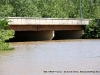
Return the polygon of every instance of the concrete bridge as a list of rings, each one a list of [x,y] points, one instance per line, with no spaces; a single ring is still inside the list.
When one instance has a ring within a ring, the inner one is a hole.
[[[49,40],[54,38],[57,39],[77,39],[81,37],[83,33],[83,28],[84,26],[89,24],[89,20],[87,19],[74,19],[58,18],[35,18],[19,17],[9,17],[8,19],[12,22],[9,22],[10,28],[8,29],[14,29],[16,32],[15,37],[22,38],[20,39],[35,40]]]

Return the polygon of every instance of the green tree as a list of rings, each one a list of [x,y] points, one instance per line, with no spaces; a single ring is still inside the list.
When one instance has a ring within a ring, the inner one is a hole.
[[[38,11],[37,7],[35,3],[35,1],[31,0],[19,0],[13,1],[15,0],[10,0],[10,3],[14,9],[13,10],[12,16],[21,17],[40,17],[40,15]]]
[[[83,12],[83,18],[96,18],[97,10],[97,6],[95,2],[93,1],[95,0],[82,0],[82,4]]]
[[[44,17],[59,18],[79,18],[80,16],[80,4],[79,6],[80,0],[0,0],[0,16],[3,17],[8,17],[6,16],[15,17]],[[100,18],[100,0],[81,0],[82,2],[82,18]]]
[[[5,17],[11,16],[12,10],[13,12],[13,7],[12,6],[9,2],[9,0],[0,0],[0,17],[4,17],[7,16]]]
[[[85,31],[83,37],[84,38],[100,38],[100,19],[97,19],[90,21],[89,25],[85,26],[84,31]]]
[[[10,48],[10,43],[8,42],[4,42],[14,37],[14,32],[15,34],[14,30],[7,30],[8,26],[9,28],[8,23],[9,21],[6,19],[2,20],[0,20],[0,50],[8,50],[13,48]]]

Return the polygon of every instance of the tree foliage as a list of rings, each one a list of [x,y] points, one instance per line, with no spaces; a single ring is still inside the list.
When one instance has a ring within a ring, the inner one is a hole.
[[[9,28],[8,23],[9,21],[6,19],[2,19],[4,20],[0,20],[0,50],[6,50],[13,49],[9,47],[10,45],[10,43],[8,42],[4,42],[14,37],[14,32],[15,34],[14,30],[7,30],[8,26]]]
[[[0,16],[3,17],[7,16],[14,17],[44,17],[59,18],[79,18],[80,16],[80,4],[79,6],[80,0],[0,0]],[[100,0],[81,0],[82,2],[82,12],[83,18],[100,18],[100,12],[99,14],[100,10]]]
[[[89,24],[90,25],[85,26],[84,31],[85,31],[83,37],[84,38],[100,38],[100,19],[94,19],[96,20],[91,20]]]

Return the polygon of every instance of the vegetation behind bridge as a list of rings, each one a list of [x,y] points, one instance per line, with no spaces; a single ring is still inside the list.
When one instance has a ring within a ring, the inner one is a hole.
[[[0,16],[3,17],[44,17],[59,18],[79,18],[80,16],[80,0],[0,0]],[[85,18],[100,18],[100,0],[81,0],[82,2],[82,17]]]

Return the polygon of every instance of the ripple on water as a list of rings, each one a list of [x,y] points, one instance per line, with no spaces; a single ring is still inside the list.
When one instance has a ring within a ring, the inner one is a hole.
[[[95,71],[100,70],[100,63],[100,40],[61,40],[59,41],[48,41],[26,42],[12,43],[12,45],[17,49],[10,51],[0,51],[0,75],[44,75],[44,72],[42,72],[46,70],[55,71],[66,71],[64,70],[71,71],[79,71],[81,70],[90,71],[88,70],[93,71],[91,70]],[[81,75],[91,75],[86,73],[84,74]],[[100,73],[99,74],[94,73],[93,75],[99,75]],[[56,72],[54,75],[58,75]],[[73,73],[73,75],[78,75],[74,73]],[[48,75],[52,75],[52,74],[46,74]],[[59,74],[59,75],[63,75],[64,74]]]

